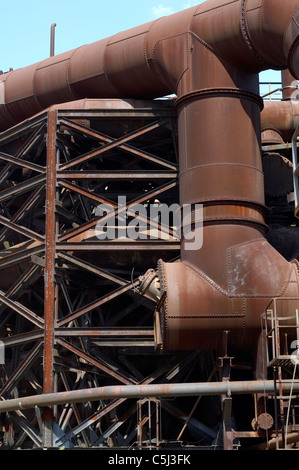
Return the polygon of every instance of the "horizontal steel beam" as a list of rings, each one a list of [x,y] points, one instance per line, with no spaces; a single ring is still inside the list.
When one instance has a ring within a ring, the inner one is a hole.
[[[60,119],[66,118],[79,120],[86,119],[104,119],[106,120],[110,118],[143,118],[150,119],[157,118],[157,116],[161,117],[174,118],[174,120],[177,116],[172,107],[167,108],[159,107],[155,109],[148,108],[116,109],[111,108],[103,109],[94,109],[96,110],[88,109],[79,109],[69,110],[65,109],[61,110],[58,110],[58,124],[60,123]]]
[[[74,243],[71,242],[67,243],[57,243],[57,250],[66,251],[104,251],[109,250],[114,251],[157,250],[180,250],[180,242],[171,240],[170,241],[164,240],[129,240],[124,241],[124,239],[116,240],[88,242],[84,241],[84,243],[80,242]]]
[[[35,330],[27,332],[4,337],[0,338],[1,341],[5,347],[9,347],[18,345],[38,340],[38,339],[42,339],[44,335],[43,329],[37,329],[39,330]]]
[[[134,327],[121,327],[123,328],[115,327],[78,327],[68,327],[66,328],[55,328],[55,334],[59,336],[68,336],[66,337],[75,336],[86,336],[97,337],[110,338],[108,337],[116,338],[120,337],[131,338],[150,337],[151,339],[154,335],[154,329],[149,327],[148,328],[140,327],[142,328]]]
[[[154,349],[155,347],[155,341],[153,340],[144,340],[140,339],[136,338],[120,339],[92,339],[92,343],[102,348],[149,348]]]
[[[155,170],[137,171],[133,170],[129,171],[115,170],[100,170],[102,171],[91,170],[85,171],[67,170],[61,171],[60,169],[57,173],[57,178],[68,179],[74,180],[79,179],[95,180],[99,179],[106,180],[141,180],[164,179],[175,179],[177,176],[177,172],[170,170]]]

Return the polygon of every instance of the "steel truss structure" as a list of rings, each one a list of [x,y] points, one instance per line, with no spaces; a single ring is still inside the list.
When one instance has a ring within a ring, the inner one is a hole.
[[[142,236],[135,240],[127,236],[127,226],[135,218],[128,210],[134,203],[148,209],[150,204],[172,204],[179,201],[177,153],[177,122],[173,107],[173,100],[130,103],[117,100],[94,109],[70,109],[56,106],[2,133],[0,137],[0,225],[0,265],[1,275],[0,298],[0,338],[5,350],[5,362],[1,365],[0,396],[5,400],[102,387],[199,382],[228,381],[232,376],[242,380],[252,379],[252,369],[247,358],[237,364],[228,352],[229,331],[224,332],[222,352],[194,351],[160,353],[153,326],[157,304],[143,287],[147,280],[147,273],[155,272],[159,258],[175,262],[180,256],[180,241],[173,227],[167,229],[161,220],[153,220],[140,213]],[[200,396],[189,397],[112,398],[69,403],[15,410],[1,414],[2,448],[94,448],[149,449],[173,447],[228,449],[238,448],[240,439],[265,437],[263,427],[248,431],[248,419],[246,424],[233,422],[231,396]],[[236,405],[248,409],[249,423],[255,413],[255,398],[234,398]],[[99,221],[102,227],[114,228],[114,237],[100,236],[97,230]],[[113,207],[113,215],[97,211],[99,207]],[[125,198],[126,205],[119,205],[119,197]]]
[[[299,17],[298,0],[264,2],[252,0],[226,2],[211,0],[72,50],[54,57],[52,24],[51,57],[24,68],[1,73],[0,82],[0,218],[0,449],[114,448],[119,449],[203,448],[232,450],[244,443],[244,448],[266,448],[299,446],[298,406],[299,374],[288,340],[299,339],[298,287],[299,279],[297,220],[292,208],[292,197],[297,201],[297,128],[295,107],[299,69]],[[264,69],[289,70],[282,78],[283,101],[268,110],[258,91],[258,76]],[[158,210],[174,205],[182,209],[182,223],[170,218],[165,222]],[[201,234],[205,242],[190,253],[186,225],[190,235]],[[291,159],[273,150],[287,152],[293,130],[293,173],[290,178]],[[192,210],[187,224],[184,209],[186,205]],[[203,215],[198,228],[197,203]],[[276,313],[276,298],[282,303]],[[273,238],[282,250],[275,249]]]
[[[164,237],[162,224],[148,221],[159,234],[155,239],[132,240],[118,237],[113,240],[99,240],[96,236],[96,208],[101,204],[109,204],[116,208],[119,194],[126,196],[128,203],[147,204],[152,201],[170,203],[178,200],[176,136],[176,122],[172,101],[164,100],[157,106],[144,104],[138,108],[118,108],[90,110],[53,108],[1,134],[0,204],[1,242],[0,263],[1,275],[1,340],[5,348],[5,361],[1,373],[0,396],[5,399],[34,394],[42,394],[97,386],[118,384],[125,385],[161,383],[187,379],[201,357],[199,353],[160,355],[155,351],[153,326],[154,302],[138,290],[142,276],[148,269],[156,267],[159,258],[174,260],[179,256],[179,240]],[[1,414],[4,448],[77,446],[82,447],[114,446],[125,447],[157,446],[179,436],[187,415],[170,400],[115,400],[59,406]],[[205,428],[199,421],[189,416],[190,424],[196,436],[207,436]],[[163,421],[163,413],[169,414],[168,421]],[[211,429],[208,433],[210,440],[214,433]]]

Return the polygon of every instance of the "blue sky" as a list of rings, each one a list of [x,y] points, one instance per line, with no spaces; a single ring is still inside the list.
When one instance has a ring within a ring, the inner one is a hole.
[[[11,68],[15,69],[29,65],[44,59],[50,55],[50,29],[52,23],[56,23],[55,34],[55,54],[70,50],[85,44],[93,42],[129,28],[140,25],[159,17],[176,12],[203,2],[202,0],[79,0],[7,0],[1,2],[1,41],[0,70],[7,71]],[[277,81],[277,74],[266,72],[261,79]]]

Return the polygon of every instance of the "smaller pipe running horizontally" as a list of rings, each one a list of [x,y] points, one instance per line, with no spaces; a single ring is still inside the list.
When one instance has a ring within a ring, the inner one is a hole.
[[[281,391],[288,392],[291,390],[294,392],[299,392],[299,382],[285,382],[281,383],[281,389],[270,380],[257,380],[253,381],[231,381],[200,383],[134,385],[112,386],[83,389],[73,391],[36,395],[0,401],[0,413],[9,412],[18,410],[31,409],[37,406],[41,407],[45,407],[70,403],[80,403],[88,401],[108,400],[120,398],[172,397],[195,396],[205,395],[214,396],[224,395],[229,396],[233,394],[241,394],[272,393]]]

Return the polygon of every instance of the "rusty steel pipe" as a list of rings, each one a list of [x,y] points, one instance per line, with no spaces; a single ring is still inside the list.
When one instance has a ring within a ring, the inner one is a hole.
[[[210,396],[227,395],[225,396],[264,393],[274,394],[275,390],[279,393],[279,388],[278,383],[275,388],[274,381],[268,380],[260,380],[258,381],[232,381],[197,383],[182,383],[138,385],[111,386],[83,389],[71,391],[36,395],[0,401],[0,413],[22,410],[38,407],[47,407],[51,406],[102,400],[110,400],[120,398],[132,399],[130,398],[169,397],[200,396],[201,395]],[[289,392],[292,388],[293,392],[299,392],[299,383],[292,384],[285,381],[281,386],[283,392]]]
[[[284,101],[265,101],[263,110],[261,112],[261,127],[263,144],[265,142],[265,137],[266,135],[270,141],[269,135],[271,131],[271,138],[277,133],[284,142],[290,141],[293,134],[299,123],[299,101],[291,100],[286,100]]]
[[[266,442],[257,445],[252,447],[251,450],[273,450],[277,448],[281,449],[282,448],[286,448],[288,451],[289,447],[285,447],[295,443],[299,442],[299,433],[292,433],[285,436],[278,436],[277,438],[273,438]]]
[[[299,123],[298,81],[293,76],[287,69],[281,71],[282,87],[282,101],[265,101],[263,109],[261,113],[261,141],[262,145],[270,145],[270,146],[283,144],[291,141],[293,134]],[[293,190],[293,172],[292,163],[284,156],[274,151],[263,154],[263,166],[265,174],[265,194],[275,196],[286,194]]]
[[[243,54],[242,41],[233,34],[235,45],[226,37],[217,51],[221,51],[221,56],[194,47],[189,64],[203,61],[209,73],[201,77],[197,77],[191,66],[182,78],[180,91],[184,90],[178,98],[176,105],[179,125],[180,193],[181,204],[204,204],[203,247],[196,251],[189,250],[185,239],[181,245],[181,263],[170,264],[160,261],[159,272],[162,293],[167,292],[164,304],[160,307],[161,349],[165,350],[207,348],[222,348],[223,330],[230,329],[230,344],[235,347],[255,350],[261,329],[261,315],[272,297],[289,297],[298,299],[298,278],[297,265],[286,261],[264,238],[267,229],[264,223],[264,189],[260,147],[260,113],[262,105],[256,93],[256,76],[245,72],[256,70],[263,64],[272,62],[272,69],[278,64],[277,59],[282,60],[283,53],[277,51],[278,44],[282,45],[281,31],[269,8],[278,6],[276,2],[259,2],[259,8],[251,10],[252,2],[242,2],[244,24],[243,37],[256,61],[254,66],[252,57],[244,64],[245,56],[233,55],[234,48]],[[267,34],[273,39],[274,29],[265,24],[264,29],[258,27],[258,14],[263,24],[268,13],[277,27],[276,58]],[[294,316],[298,301],[285,301],[280,303],[280,316]],[[227,63],[223,61],[224,47],[231,45],[231,57],[226,56]],[[234,1],[230,8],[237,8]],[[212,15],[210,19],[210,25],[214,19]],[[221,29],[216,33],[221,36]]]
[[[162,290],[167,294],[161,307],[159,323],[162,327],[162,348],[167,349],[201,349],[218,347],[222,341],[222,329],[231,330],[230,340],[235,347],[252,347],[256,343],[260,328],[260,317],[271,298],[299,297],[297,264],[285,261],[265,240],[263,172],[261,162],[260,135],[260,114],[262,102],[258,95],[258,72],[270,68],[289,69],[294,77],[299,77],[299,0],[261,0],[209,0],[202,4],[51,58],[34,65],[1,76],[0,128],[4,129],[53,104],[85,98],[151,98],[173,93],[177,95],[176,109],[178,116],[179,136],[180,204],[204,204],[203,248],[189,251],[184,239],[181,245],[181,261],[177,263],[160,263],[159,268]],[[297,303],[285,300],[281,305],[280,316],[291,316]]]
[[[263,144],[280,144],[290,140],[299,123],[298,82],[288,69],[286,69],[281,71],[282,91],[282,101],[264,101],[264,106],[261,113],[261,139]]]
[[[285,100],[293,100],[297,99],[298,93],[298,81],[291,73],[288,69],[284,69],[286,70],[282,70],[281,74],[282,80],[282,99]]]

